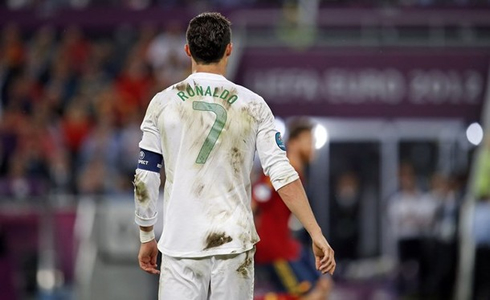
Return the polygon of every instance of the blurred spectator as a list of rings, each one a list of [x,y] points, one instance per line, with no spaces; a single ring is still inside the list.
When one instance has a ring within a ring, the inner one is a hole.
[[[78,86],[77,90],[78,94],[82,95],[90,100],[94,98],[97,94],[101,92],[105,89],[111,84],[111,80],[110,76],[104,69],[102,65],[105,58],[103,57],[105,54],[100,52],[108,51],[97,47],[98,48],[93,47],[98,50],[94,52],[94,56],[100,56],[92,59],[84,66],[83,71],[79,78]]]
[[[111,189],[109,186],[112,179],[105,166],[105,163],[102,158],[96,157],[91,160],[86,164],[82,168],[79,173],[79,176],[77,180],[77,187],[78,191],[82,194],[95,195],[103,195],[109,192]]]
[[[40,100],[41,96],[41,88],[34,79],[24,72],[20,72],[12,81],[10,87],[7,91],[8,99],[8,103],[6,107],[7,108],[10,106],[17,106],[24,113],[28,114],[32,112],[33,105]]]
[[[9,162],[8,167],[8,172],[6,177],[2,179],[2,185],[1,190],[4,197],[11,197],[17,199],[26,199],[31,193],[31,187],[29,186],[29,182],[27,178],[25,169],[25,165],[19,156],[13,156]]]
[[[47,74],[54,55],[55,47],[55,32],[53,28],[48,26],[40,28],[34,35],[34,36],[29,44],[27,56],[27,63],[26,70],[29,76],[38,80],[42,82],[46,79]]]
[[[153,80],[145,63],[144,60],[138,57],[134,57],[129,59],[124,70],[117,80],[116,85],[117,99],[115,103],[118,116],[120,121],[124,122],[133,111],[144,111],[145,108],[150,99],[150,92],[152,92]]]
[[[136,112],[132,112],[128,117],[127,121],[121,129],[120,134],[120,152],[118,165],[119,165],[123,176],[128,179],[127,180],[128,185],[133,179],[135,166],[135,161],[128,159],[130,157],[139,157],[139,149],[138,145],[141,138],[141,133],[140,126],[142,118],[142,115]]]
[[[39,197],[44,195],[47,193],[48,189],[44,181],[29,174],[29,163],[22,154],[16,154],[11,157],[8,163],[8,173],[0,181],[0,196],[23,201],[32,200],[28,197],[38,196]],[[33,163],[36,164],[38,160]]]
[[[134,56],[146,59],[148,51],[154,40],[156,35],[157,35],[157,31],[156,26],[150,23],[142,25],[139,29],[138,38],[135,42],[130,43],[135,45],[133,45],[129,57],[134,57]]]
[[[49,122],[49,111],[47,105],[38,102],[33,108],[32,114],[25,114],[18,108],[13,107],[12,109],[7,111],[0,130],[2,137],[4,148],[4,171],[7,175],[6,182],[6,194],[20,198],[44,193],[49,185],[49,164],[51,156],[57,153],[60,149],[60,144],[56,137],[58,133]]]
[[[61,121],[61,132],[62,138],[71,162],[70,168],[75,174],[78,171],[76,163],[78,159],[79,152],[83,143],[89,134],[92,128],[92,124],[85,107],[83,103],[75,101],[67,109],[67,110]],[[72,181],[74,178],[69,181]]]
[[[29,123],[23,126],[18,133],[18,138],[16,150],[16,154],[21,155],[23,161],[26,165],[26,169],[27,173],[30,178],[37,178],[42,181],[49,179],[49,173],[47,164],[49,157],[57,151],[55,140],[54,133],[49,130],[45,113],[45,112],[38,104]]]
[[[93,161],[100,160],[102,165],[107,169],[113,169],[117,167],[118,154],[120,149],[116,135],[116,132],[113,127],[113,121],[109,119],[100,119],[98,123],[82,142],[78,159],[79,165],[82,166],[86,165]]]
[[[3,29],[2,36],[1,51],[2,57],[5,61],[7,68],[12,69],[19,68],[24,61],[25,57],[24,43],[20,32],[18,27],[14,24],[10,24]]]
[[[77,81],[75,75],[72,70],[67,59],[61,56],[58,56],[51,66],[45,87],[51,98],[50,99],[59,112],[63,113],[69,104],[75,94],[77,86]]]
[[[147,56],[148,61],[152,67],[155,77],[158,81],[161,87],[166,87],[173,82],[179,81],[186,77],[190,72],[190,68],[189,59],[185,53],[184,46],[186,43],[185,34],[180,25],[175,23],[170,25],[167,29],[156,36],[150,44],[148,49]]]
[[[25,125],[27,121],[24,115],[20,111],[19,107],[12,107],[5,111],[1,119],[0,126],[0,132],[2,152],[1,170],[1,174],[4,175],[7,173],[8,169],[7,165],[10,158],[14,153],[16,149],[17,141],[17,133],[21,126]]]
[[[49,169],[51,182],[51,186],[54,193],[61,194],[67,194],[72,193],[72,184],[71,165],[70,161],[69,156],[65,151],[58,151],[51,156],[49,162]]]
[[[97,121],[98,120],[104,118],[110,119],[113,124],[117,124],[117,118],[116,103],[118,100],[118,96],[112,84],[103,87],[105,88],[99,92],[92,97],[86,98],[89,104],[89,110],[93,119]]]
[[[67,61],[69,66],[76,74],[80,74],[83,68],[87,62],[89,58],[90,50],[91,46],[89,41],[85,39],[84,35],[81,29],[75,26],[71,26],[63,32],[62,38],[58,55]]]
[[[433,232],[431,254],[429,258],[431,266],[429,269],[428,280],[428,288],[431,296],[437,299],[450,299],[453,294],[453,288],[455,285],[455,281],[457,262],[457,232],[459,213],[459,203],[457,187],[455,180],[441,174],[434,174],[431,180],[431,191],[424,196],[427,203],[434,203],[435,207],[433,227]]]
[[[77,176],[76,181],[77,187],[77,191],[82,194],[101,195],[112,193],[116,190],[119,176],[117,171],[119,154],[119,146],[117,138],[117,132],[114,126],[114,115],[109,112],[105,116],[102,113],[105,106],[101,105],[96,108],[95,114],[97,122],[95,126],[91,126],[87,134],[80,143],[76,162]]]
[[[348,259],[354,259],[358,258],[358,251],[360,236],[360,218],[359,214],[360,206],[360,196],[361,198],[358,176],[352,172],[345,172],[338,177],[335,189],[335,198],[332,204],[331,222],[332,226],[331,233],[331,244],[336,252],[336,256],[339,260]]]
[[[112,55],[111,53],[112,67],[115,73],[112,75],[117,75],[122,67],[120,63],[126,61],[126,58],[130,55],[130,51],[132,51],[137,36],[141,37],[147,35],[143,32],[147,30],[145,25],[138,33],[132,26],[126,24],[122,24],[115,28],[112,37],[109,41],[112,46]],[[154,29],[148,29],[148,31],[152,31]],[[131,55],[135,55],[133,52]]]
[[[389,216],[398,246],[398,256],[400,263],[400,270],[398,286],[399,290],[402,295],[406,295],[419,296],[426,292],[425,287],[428,268],[428,260],[429,254],[427,240],[432,229],[435,206],[431,200],[424,198],[421,192],[417,187],[415,174],[412,166],[408,164],[404,164],[400,166],[399,177],[400,191],[391,198],[389,204]]]
[[[10,24],[3,29],[0,42],[0,70],[2,81],[0,96],[1,104],[4,110],[8,105],[9,101],[9,91],[11,88],[11,84],[14,80],[17,74],[21,71],[21,67],[24,61],[24,47],[21,35],[17,26],[13,24]]]

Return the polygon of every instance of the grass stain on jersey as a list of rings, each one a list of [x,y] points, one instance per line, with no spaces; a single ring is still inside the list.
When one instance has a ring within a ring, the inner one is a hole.
[[[206,241],[206,247],[202,250],[207,250],[213,248],[218,247],[224,244],[231,242],[233,239],[224,232],[216,233],[218,232],[212,232],[207,236]]]
[[[230,161],[233,168],[234,173],[236,174],[240,173],[241,170],[243,166],[244,158],[242,154],[238,148],[237,147],[233,147],[231,150],[231,159]]]
[[[242,108],[242,112],[246,115],[249,122],[249,124],[252,120],[256,122],[262,122],[262,118],[261,116],[262,110],[262,106],[258,103],[256,102],[252,102]]]
[[[247,251],[246,254],[246,256],[244,261],[236,270],[239,274],[246,278],[247,277],[249,276],[249,267],[250,267],[252,263],[252,259],[249,256],[249,251]]]
[[[196,196],[196,197],[200,198],[202,196],[205,185],[201,183],[199,184],[195,187],[194,192]]]
[[[187,85],[184,83],[180,83],[175,86],[175,87],[178,91],[182,92],[186,90]]]
[[[148,191],[144,182],[140,180],[138,176],[136,175],[135,174],[135,179],[133,182],[133,183],[135,190],[135,195],[138,201],[142,203],[144,203],[148,201],[149,200],[149,196]]]
[[[193,274],[198,278],[202,278],[204,276],[203,272],[202,272],[199,270],[193,270]]]

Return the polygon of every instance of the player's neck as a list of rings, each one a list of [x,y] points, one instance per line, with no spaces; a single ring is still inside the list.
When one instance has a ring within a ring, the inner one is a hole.
[[[222,61],[219,62],[215,64],[198,64],[193,61],[192,66],[192,71],[193,73],[200,72],[211,73],[220,75],[225,76],[226,72],[226,62]]]

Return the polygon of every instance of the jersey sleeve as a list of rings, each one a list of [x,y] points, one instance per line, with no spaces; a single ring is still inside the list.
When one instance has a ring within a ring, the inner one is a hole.
[[[159,195],[160,179],[160,172],[163,160],[161,145],[161,137],[156,122],[156,117],[160,112],[161,108],[155,103],[159,100],[155,97],[149,104],[146,114],[141,126],[142,138],[139,144],[140,149],[138,161],[138,166],[135,172],[134,185],[135,213],[135,222],[140,226],[148,227],[154,225],[157,220],[157,203]]]
[[[270,109],[264,101],[263,103],[262,116],[259,121],[257,136],[257,142],[256,146],[260,161],[265,175],[269,176],[272,184],[276,191],[282,187],[298,179],[299,175],[290,164],[286,155],[286,151],[279,132],[275,129],[274,117]]]

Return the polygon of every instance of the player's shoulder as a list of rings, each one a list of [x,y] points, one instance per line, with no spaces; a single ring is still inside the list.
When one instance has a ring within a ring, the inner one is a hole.
[[[175,83],[160,91],[156,93],[152,100],[152,102],[157,102],[163,104],[170,101],[175,98],[179,91],[182,91],[186,89],[189,84],[189,82],[188,78],[187,78],[183,80]]]
[[[169,86],[159,93],[162,93],[163,96],[168,95],[174,95],[178,93],[179,91],[183,91],[187,89],[189,87],[190,81],[189,77],[188,77],[183,80],[175,83]]]
[[[265,104],[265,101],[262,96],[261,96],[255,92],[241,85],[234,83],[233,84],[236,89],[238,94],[241,95],[245,96],[245,98],[251,101],[264,102]]]

